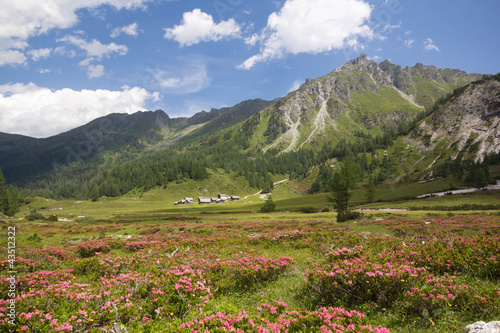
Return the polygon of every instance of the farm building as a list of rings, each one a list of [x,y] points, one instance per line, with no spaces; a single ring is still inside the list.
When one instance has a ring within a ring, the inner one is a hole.
[[[191,198],[186,198],[182,199],[173,203],[176,205],[180,205],[189,204],[193,203],[193,199]]]
[[[218,198],[222,201],[226,201],[229,200],[229,196],[228,196],[224,194],[218,194]]]
[[[239,200],[241,199],[237,196],[230,196],[223,194],[218,194],[218,197],[198,197],[198,200],[199,204],[221,203],[228,201],[234,201]],[[192,199],[190,198],[186,198],[186,200]]]
[[[212,201],[210,197],[198,197],[199,204],[208,204],[212,203]]]

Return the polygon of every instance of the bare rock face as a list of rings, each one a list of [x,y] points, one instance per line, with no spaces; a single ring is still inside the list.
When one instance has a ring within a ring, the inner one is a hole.
[[[459,70],[439,69],[433,66],[425,66],[421,64],[406,68],[392,64],[387,60],[379,64],[369,59],[366,54],[361,54],[358,58],[351,60],[328,74],[315,79],[307,79],[305,83],[275,104],[265,133],[267,146],[262,150],[275,149],[286,152],[321,145],[324,137],[349,139],[355,131],[368,132],[374,127],[392,126],[401,121],[408,122],[426,107],[432,106],[435,100],[444,96],[458,86],[463,86],[479,78],[474,74],[468,74]]]
[[[493,79],[482,82],[474,83],[464,88],[463,92],[451,98],[439,107],[429,119],[420,125],[419,130],[421,137],[426,136],[430,137],[430,141],[427,147],[420,147],[424,150],[432,150],[439,141],[445,139],[448,143],[448,149],[456,150],[457,154],[462,151],[477,161],[481,161],[485,154],[500,152],[500,80]]]
[[[472,324],[468,325],[464,330],[464,333],[500,333],[500,321],[494,321],[487,323],[486,323],[482,321]]]

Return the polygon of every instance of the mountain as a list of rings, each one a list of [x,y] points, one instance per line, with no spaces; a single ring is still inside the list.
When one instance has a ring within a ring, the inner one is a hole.
[[[163,140],[153,147],[154,150],[159,150],[174,145],[181,140],[186,141],[199,140],[204,137],[221,131],[242,122],[276,102],[274,101],[267,101],[260,99],[254,99],[241,102],[231,107],[225,107],[220,109],[212,108],[210,112],[203,110],[195,114],[189,118],[184,117],[172,119],[172,126],[163,129]]]
[[[37,175],[52,171],[64,165],[85,162],[92,159],[99,153],[104,151],[113,152],[133,151],[139,148],[141,144],[155,142],[162,138],[156,131],[169,124],[170,118],[162,111],[154,112],[139,112],[132,115],[124,114],[113,114],[96,119],[85,125],[55,136],[43,139],[32,140],[16,148],[5,151],[0,151],[0,166],[6,178],[12,182],[18,182]]]
[[[265,123],[266,129],[262,134],[265,144],[263,150],[274,148],[285,152],[307,147],[316,147],[326,142],[335,142],[341,139],[352,140],[358,135],[379,134],[389,127],[402,122],[408,122],[419,113],[432,106],[434,102],[457,88],[480,78],[481,74],[468,74],[462,71],[449,69],[438,69],[433,66],[425,66],[421,64],[404,68],[386,61],[379,64],[369,60],[363,53],[361,56],[348,62],[330,73],[316,79],[309,79],[298,89],[279,101],[263,115],[261,122]]]
[[[0,131],[0,152],[4,152],[18,148],[35,142],[38,139],[30,137],[21,135],[2,133]]]
[[[112,164],[121,163],[138,157],[142,153],[148,150],[159,150],[175,143],[193,131],[197,131],[195,137],[215,132],[244,120],[273,103],[258,99],[241,102],[235,106],[219,109],[213,109],[209,112],[202,111],[189,118],[171,118],[161,110],[144,112],[140,111],[133,114],[111,114],[94,120],[87,124],[64,133],[44,139],[39,139],[0,133],[0,168],[9,182],[22,183],[36,177],[59,169],[77,165],[81,168],[96,167],[105,163]]]
[[[271,174],[289,175],[293,177],[306,176],[316,167],[348,153],[369,152],[359,162],[363,164],[363,176],[372,175],[376,181],[414,181],[427,175],[453,157],[470,158],[475,150],[479,153],[497,151],[498,144],[496,112],[497,102],[496,88],[495,83],[470,83],[484,76],[419,64],[404,68],[386,61],[378,64],[363,54],[326,75],[315,79],[309,79],[298,89],[279,99],[268,101],[259,99],[244,101],[232,107],[202,111],[188,118],[171,118],[161,110],[126,114],[112,114],[67,132],[46,139],[18,138],[8,135],[0,137],[0,166],[7,180],[40,191],[35,193],[46,196],[96,199],[103,195],[110,196],[122,195],[136,188],[149,189],[156,186],[167,187],[169,182],[182,182],[187,179],[201,180],[221,171],[238,182],[246,181],[249,187],[270,190],[272,186]],[[454,100],[462,104],[453,106]],[[477,112],[485,108],[491,111]]]
[[[434,112],[415,129],[406,141],[421,151],[434,151],[439,149],[443,155],[452,159],[468,159],[481,162],[485,154],[500,153],[500,75],[482,79],[457,90],[435,107]]]

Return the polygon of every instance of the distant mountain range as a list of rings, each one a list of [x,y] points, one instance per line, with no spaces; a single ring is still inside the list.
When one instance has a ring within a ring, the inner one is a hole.
[[[8,181],[22,185],[61,171],[106,168],[132,161],[166,149],[197,155],[195,150],[225,141],[232,143],[240,153],[250,158],[272,151],[274,155],[304,150],[317,151],[326,145],[336,146],[339,142],[352,143],[382,136],[389,131],[400,134],[401,141],[412,147],[414,154],[427,154],[432,151],[443,151],[436,160],[461,157],[476,160],[488,153],[500,153],[500,83],[497,76],[484,79],[482,74],[470,74],[454,69],[440,69],[420,64],[403,68],[386,60],[378,64],[362,54],[326,75],[315,79],[308,79],[300,88],[284,97],[271,101],[258,99],[245,101],[231,107],[200,112],[188,118],[171,118],[161,110],[129,114],[113,114],[96,119],[85,125],[55,136],[43,139],[0,133],[0,167]],[[422,171],[417,164],[411,172]]]

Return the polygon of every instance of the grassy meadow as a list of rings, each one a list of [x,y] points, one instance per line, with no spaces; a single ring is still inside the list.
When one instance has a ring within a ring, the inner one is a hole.
[[[500,245],[500,213],[496,210],[453,210],[463,204],[496,205],[500,202],[500,191],[486,191],[473,194],[438,197],[416,200],[408,197],[446,188],[447,180],[408,186],[377,188],[376,198],[382,201],[367,205],[363,188],[353,192],[353,205],[366,211],[362,219],[338,224],[326,194],[300,195],[293,180],[278,184],[272,194],[277,212],[260,213],[264,200],[251,189],[235,187],[230,195],[239,195],[243,200],[204,206],[196,204],[175,206],[173,202],[187,196],[216,195],[220,188],[215,184],[190,184],[196,191],[182,191],[182,184],[129,195],[118,199],[103,198],[95,202],[59,201],[36,197],[13,218],[2,218],[0,263],[5,271],[15,271],[15,322],[9,322],[10,279],[1,280],[0,332],[320,332],[456,332],[476,321],[498,320],[500,313],[500,267],[498,260]],[[58,221],[24,218],[35,210],[47,217],[57,213]],[[15,241],[15,261],[9,261],[8,250]],[[426,210],[409,210],[413,207],[426,207]]]

